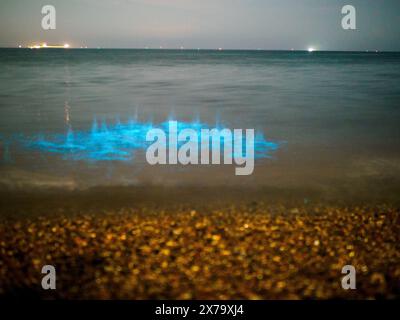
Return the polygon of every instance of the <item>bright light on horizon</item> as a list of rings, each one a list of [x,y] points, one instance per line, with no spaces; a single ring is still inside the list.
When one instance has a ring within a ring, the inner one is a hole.
[[[308,53],[309,51],[310,53],[315,51],[316,50],[312,47],[309,47],[308,49]]]
[[[45,42],[41,43],[43,44],[34,44],[28,47],[31,49],[51,48],[70,48],[70,45],[67,43],[66,43],[62,45],[49,45]]]

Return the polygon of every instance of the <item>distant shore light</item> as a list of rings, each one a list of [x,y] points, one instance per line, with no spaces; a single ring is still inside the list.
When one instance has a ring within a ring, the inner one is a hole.
[[[64,43],[64,48],[69,48],[70,46],[67,42],[65,45]]]
[[[316,50],[312,47],[309,47],[308,49],[308,53],[309,51],[310,53],[315,51]]]

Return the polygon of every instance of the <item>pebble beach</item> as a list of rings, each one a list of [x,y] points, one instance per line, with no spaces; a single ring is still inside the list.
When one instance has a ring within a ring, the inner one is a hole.
[[[344,206],[325,204],[312,204],[295,206],[255,202],[250,204],[234,204],[203,209],[180,206],[162,208],[143,205],[106,210],[71,213],[62,212],[14,217],[3,217],[0,222],[0,296],[12,298],[73,299],[329,299],[333,298],[352,299],[400,298],[400,220],[398,207],[387,205]],[[48,264],[55,266],[57,273],[57,290],[43,290],[41,286],[41,267]],[[344,290],[341,285],[342,269],[344,265],[353,265],[357,272],[357,290]]]

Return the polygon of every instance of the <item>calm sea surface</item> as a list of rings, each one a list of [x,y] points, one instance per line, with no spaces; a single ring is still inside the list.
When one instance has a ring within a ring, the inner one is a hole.
[[[397,187],[400,176],[400,53],[354,53],[176,50],[58,50],[0,49],[0,183],[15,186],[61,186],[74,187],[113,184],[119,185],[146,184],[175,185],[179,184],[208,185],[266,185],[284,187],[308,186],[326,190],[347,186],[363,189],[379,183]],[[172,118],[189,123],[195,120],[214,126],[219,122],[230,128],[255,128],[269,140],[279,142],[281,146],[269,158],[257,161],[254,174],[249,177],[235,177],[233,166],[193,167],[150,167],[139,153],[132,161],[96,161],[72,160],[61,153],[46,152],[44,148],[31,148],[28,142],[43,137],[51,140],[71,132],[76,133],[75,139],[93,129],[93,122],[108,129],[134,121],[138,123],[160,123]]]

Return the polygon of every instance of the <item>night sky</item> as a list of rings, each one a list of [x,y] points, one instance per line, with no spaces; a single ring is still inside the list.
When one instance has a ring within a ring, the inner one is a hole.
[[[0,0],[0,47],[27,45],[38,42],[57,43],[69,43],[73,46],[128,48],[158,47],[169,48],[214,48],[237,49],[304,49],[311,47],[322,50],[400,50],[400,0],[219,0],[23,0]],[[41,27],[41,7],[47,4],[53,4],[57,11],[57,30],[44,31]],[[357,13],[357,31],[343,30],[341,26],[341,8],[347,4],[355,6]]]

